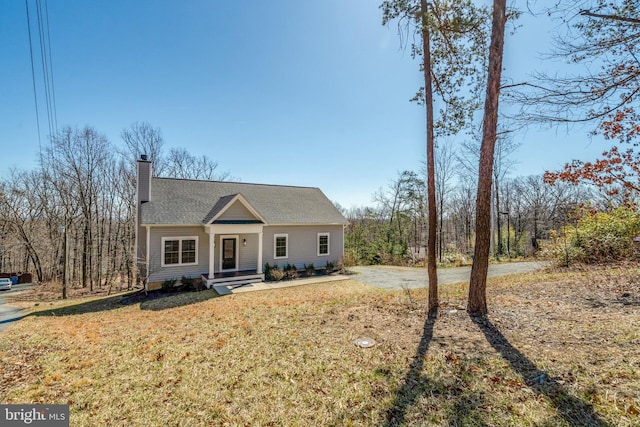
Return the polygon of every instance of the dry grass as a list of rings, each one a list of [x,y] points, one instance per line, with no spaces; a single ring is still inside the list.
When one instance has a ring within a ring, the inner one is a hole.
[[[425,291],[387,292],[349,281],[219,297],[212,290],[145,300],[116,297],[50,303],[32,309],[34,313],[0,333],[0,403],[70,403],[73,426],[226,425],[479,425],[526,425],[554,426],[594,425],[631,426],[640,425],[640,295],[638,267],[560,272],[490,280],[489,300],[492,311],[487,320],[472,320],[464,310],[465,286],[446,286],[441,291],[443,305],[435,322],[425,322]],[[378,344],[366,350],[352,344],[359,337],[372,337]]]

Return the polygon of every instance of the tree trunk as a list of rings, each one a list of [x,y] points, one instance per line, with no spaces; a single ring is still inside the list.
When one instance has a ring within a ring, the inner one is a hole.
[[[423,49],[425,90],[426,124],[427,137],[426,140],[427,162],[427,189],[428,223],[427,260],[428,279],[429,283],[428,310],[429,315],[432,316],[437,313],[438,303],[438,289],[436,263],[436,229],[437,223],[435,177],[434,132],[433,101],[431,74],[430,35],[429,28],[427,20],[428,16],[427,0],[421,0]]]
[[[89,226],[88,220],[85,220],[83,232],[82,251],[82,271],[81,275],[82,287],[86,288],[89,281],[89,276],[88,278],[89,270],[89,234]]]
[[[500,203],[499,186],[498,177],[495,177],[495,183],[494,187],[495,195],[495,204],[496,226],[497,236],[496,255],[496,259],[499,260],[499,258],[503,253],[502,228],[500,213]]]
[[[68,240],[67,236],[69,225],[65,219],[64,233],[63,240],[63,268],[62,283],[62,299],[67,299],[67,289],[68,275],[67,271],[68,255],[67,256],[68,250]]]
[[[444,202],[444,198],[442,195],[440,199],[439,210],[438,214],[439,216],[439,233],[438,249],[439,259],[442,264],[443,259],[444,243],[444,224],[443,219],[444,205],[443,207]]]
[[[487,314],[486,287],[490,244],[492,172],[497,131],[498,112],[506,16],[506,0],[493,0],[493,16],[486,98],[484,110],[482,143],[480,153],[479,172],[476,205],[476,242],[474,250],[474,259],[471,273],[467,311],[473,315],[483,315]]]

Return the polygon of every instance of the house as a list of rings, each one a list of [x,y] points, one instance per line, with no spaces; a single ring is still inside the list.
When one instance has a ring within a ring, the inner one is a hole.
[[[222,284],[243,284],[264,280],[264,267],[266,263],[283,267],[290,264],[301,270],[306,263],[322,268],[329,262],[337,264],[343,260],[344,228],[348,222],[319,188],[163,178],[152,177],[152,163],[143,155],[137,162],[136,256],[141,277],[146,279],[148,290],[158,289],[167,279],[201,278],[207,287]]]

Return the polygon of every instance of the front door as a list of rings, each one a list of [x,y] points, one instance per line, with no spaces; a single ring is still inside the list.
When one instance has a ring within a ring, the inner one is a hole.
[[[224,270],[229,270],[236,269],[236,238],[222,238],[222,245],[223,252],[222,269]]]

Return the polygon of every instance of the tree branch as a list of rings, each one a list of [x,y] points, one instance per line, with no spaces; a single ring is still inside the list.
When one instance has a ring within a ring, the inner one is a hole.
[[[640,25],[640,19],[634,18],[615,15],[598,14],[587,10],[582,10],[578,13],[583,16],[587,16],[597,18],[612,20],[620,21],[630,23],[634,25]]]

